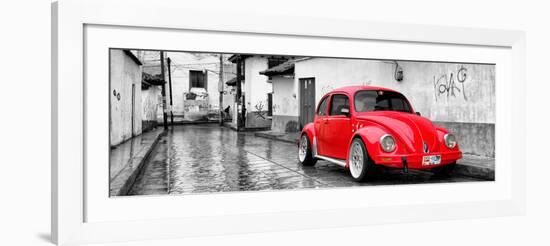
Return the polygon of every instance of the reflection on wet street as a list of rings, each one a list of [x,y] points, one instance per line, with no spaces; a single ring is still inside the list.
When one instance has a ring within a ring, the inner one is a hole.
[[[308,188],[346,187],[364,185],[408,184],[421,183],[452,182],[479,181],[473,178],[460,176],[441,179],[433,178],[429,172],[412,172],[407,175],[402,174],[399,169],[382,173],[374,180],[363,183],[354,182],[345,169],[325,161],[318,161],[316,165],[312,167],[301,166],[297,160],[297,147],[293,144],[254,136],[254,133],[238,132],[212,124],[210,125],[194,125],[176,126],[169,130],[168,134],[162,137],[130,192],[131,195],[178,194],[213,192],[271,190]]]

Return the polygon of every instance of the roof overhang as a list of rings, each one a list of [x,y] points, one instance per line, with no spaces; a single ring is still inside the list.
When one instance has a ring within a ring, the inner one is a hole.
[[[236,63],[245,59],[249,57],[251,57],[251,55],[239,54],[235,54],[231,56],[228,58],[228,62],[229,61],[233,63]]]
[[[261,75],[271,76],[284,75],[292,75],[294,74],[295,60],[290,60],[273,67],[260,72]]]
[[[225,82],[227,84],[225,85],[232,86],[236,86],[237,81],[237,77],[235,77]]]
[[[141,61],[129,50],[125,49],[126,50],[123,50],[125,54],[129,56],[136,64],[141,66],[142,65],[143,65]]]
[[[142,84],[144,84],[148,86],[160,86],[165,84],[166,82],[166,81],[162,79],[160,75],[152,75],[145,72],[142,72]]]

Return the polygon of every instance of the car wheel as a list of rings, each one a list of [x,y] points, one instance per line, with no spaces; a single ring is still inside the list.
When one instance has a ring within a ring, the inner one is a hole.
[[[454,163],[449,164],[439,167],[431,169],[431,170],[434,174],[434,176],[439,177],[449,177],[450,175],[453,171],[456,165],[456,162],[452,162]]]
[[[351,175],[354,180],[359,182],[365,180],[373,174],[375,170],[374,163],[369,157],[367,153],[366,148],[363,142],[360,138],[355,138],[350,146],[349,151],[348,161],[349,165],[349,170]]]
[[[298,158],[301,164],[305,166],[314,166],[317,160],[312,155],[312,146],[307,135],[308,134],[303,134],[300,139],[299,145],[298,148]]]

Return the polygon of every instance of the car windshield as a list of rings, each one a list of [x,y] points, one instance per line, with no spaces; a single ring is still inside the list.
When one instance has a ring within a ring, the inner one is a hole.
[[[365,90],[355,93],[354,106],[356,112],[383,111],[396,111],[412,113],[408,102],[405,97],[401,94],[396,92],[379,90]]]

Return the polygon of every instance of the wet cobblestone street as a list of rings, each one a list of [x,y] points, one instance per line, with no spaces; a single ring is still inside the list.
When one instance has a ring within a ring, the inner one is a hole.
[[[274,190],[308,188],[346,187],[364,185],[404,184],[423,183],[480,181],[474,178],[459,176],[442,179],[434,178],[430,173],[414,171],[405,176],[398,170],[393,170],[382,173],[374,180],[363,183],[354,182],[345,169],[326,161],[318,161],[314,167],[306,167],[299,164],[297,160],[297,148],[294,144],[258,137],[249,132],[238,132],[213,124],[207,125],[193,125],[175,126],[164,136],[160,140],[130,192],[131,195],[181,194],[213,192],[242,191]]]

